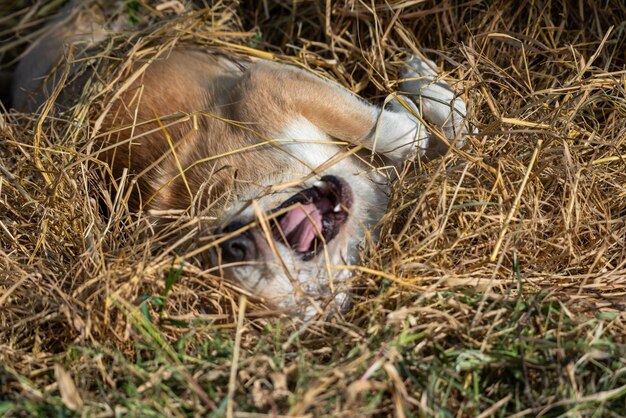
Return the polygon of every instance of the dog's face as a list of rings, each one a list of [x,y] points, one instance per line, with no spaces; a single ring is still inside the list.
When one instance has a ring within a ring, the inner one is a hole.
[[[306,317],[315,312],[315,305],[322,308],[329,302],[339,309],[347,307],[349,299],[346,280],[352,273],[347,267],[357,261],[361,244],[373,225],[382,215],[386,206],[386,193],[368,174],[356,174],[356,166],[347,161],[319,176],[315,176],[295,186],[280,188],[275,186],[287,183],[285,178],[266,178],[268,189],[254,196],[239,195],[239,200],[228,207],[221,219],[217,231],[221,236],[219,245],[211,254],[212,265],[218,266],[225,278],[236,281],[252,293],[283,309],[297,310]]]

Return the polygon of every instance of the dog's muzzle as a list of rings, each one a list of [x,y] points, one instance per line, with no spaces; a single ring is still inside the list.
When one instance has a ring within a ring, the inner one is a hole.
[[[264,238],[288,247],[304,261],[312,260],[321,250],[326,245],[337,236],[342,227],[346,224],[353,201],[351,186],[344,180],[338,177],[327,175],[314,183],[313,187],[301,190],[268,213],[271,235]],[[258,228],[253,227],[234,236],[219,244],[220,259],[223,264],[228,264],[255,261],[259,254],[257,239],[259,234]],[[243,228],[248,224],[240,221],[234,221],[216,233],[227,235]]]
[[[250,231],[246,231],[232,237],[225,241],[219,244],[219,249],[221,253],[221,261],[226,264],[243,262],[256,260],[257,256],[257,247]],[[231,233],[245,226],[242,222],[233,222],[220,231],[225,234]]]

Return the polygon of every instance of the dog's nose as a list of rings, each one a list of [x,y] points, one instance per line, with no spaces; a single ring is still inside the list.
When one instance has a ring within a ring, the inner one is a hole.
[[[256,246],[254,241],[249,232],[246,231],[223,242],[219,245],[221,252],[221,259],[223,263],[233,263],[237,262],[250,261],[256,259]],[[226,232],[230,232],[238,229],[244,225],[239,224],[238,226],[228,226],[222,231]]]

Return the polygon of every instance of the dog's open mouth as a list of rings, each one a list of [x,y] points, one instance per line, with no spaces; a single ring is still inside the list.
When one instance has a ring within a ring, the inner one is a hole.
[[[316,182],[313,187],[300,191],[280,205],[276,210],[290,208],[287,212],[275,218],[273,225],[273,233],[276,240],[284,243],[300,254],[303,260],[310,260],[320,251],[324,244],[328,244],[339,232],[342,226],[346,223],[353,200],[352,190],[344,180],[334,176],[324,176],[321,180]]]

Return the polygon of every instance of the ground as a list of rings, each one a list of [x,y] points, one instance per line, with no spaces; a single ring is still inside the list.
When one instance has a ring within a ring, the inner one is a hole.
[[[102,101],[83,102],[63,118],[20,114],[9,109],[5,84],[0,120],[0,414],[6,416],[380,416],[423,416],[454,417],[525,416],[620,417],[626,414],[626,6],[622,2],[578,1],[340,1],[318,2],[195,1],[196,12],[186,12],[173,1],[125,1],[120,9],[137,29],[118,41],[128,46],[114,70],[123,72],[124,60],[143,51],[187,42],[292,63],[337,81],[357,93],[379,104],[393,90],[404,53],[420,51],[446,70],[446,77],[468,101],[470,119],[479,129],[464,148],[433,162],[406,164],[394,189],[388,217],[382,221],[380,242],[370,246],[354,275],[355,303],[350,312],[304,325],[301,321],[273,315],[262,303],[241,297],[233,287],[145,238],[146,222],[118,204],[95,167],[90,145]],[[0,57],[3,83],[21,53],[45,22],[62,8],[63,1],[31,2],[23,0],[0,5]]]

